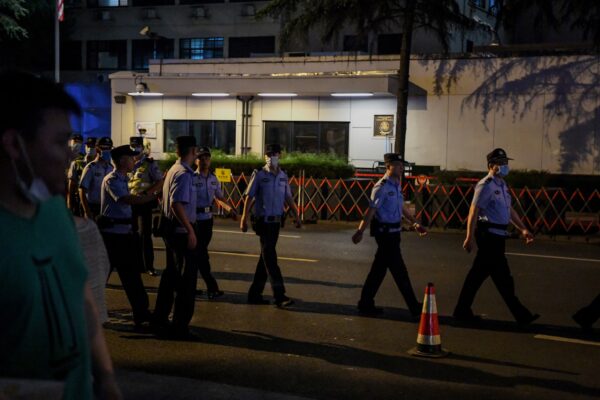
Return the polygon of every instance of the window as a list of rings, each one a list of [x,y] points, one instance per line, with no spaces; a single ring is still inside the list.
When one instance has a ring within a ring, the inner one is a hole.
[[[131,0],[88,0],[87,3],[88,7],[92,8],[95,7],[125,7],[129,5],[130,1]]]
[[[345,35],[343,42],[343,51],[356,52],[368,52],[368,42],[367,37],[361,36],[361,37],[354,35]]]
[[[191,135],[196,137],[198,146],[206,146],[212,149],[218,149],[228,154],[235,154],[235,137],[236,121],[230,121],[192,120],[164,120],[164,148],[165,152],[175,152],[175,137],[183,135]]]
[[[60,65],[61,69],[68,70],[82,70],[82,41],[67,41],[61,43],[60,60]]]
[[[180,58],[187,59],[193,59],[197,60],[215,58],[223,58],[223,53],[224,41],[223,37],[210,37],[206,38],[200,38],[180,39]]]
[[[402,34],[398,33],[399,34],[382,34],[378,35],[377,42],[377,53],[381,55],[400,54],[401,50],[402,40]]]
[[[280,144],[287,152],[293,152],[316,153],[333,155],[341,157],[347,157],[348,153],[349,131],[349,123],[345,122],[291,122],[269,121],[264,125],[265,137],[265,144],[276,143]]]
[[[87,41],[87,68],[91,70],[101,70],[122,69],[126,69],[126,60],[127,44],[125,40],[115,40],[111,41]]]
[[[132,68],[135,70],[148,69],[149,65],[149,60],[154,58],[159,59],[174,58],[174,41],[171,39],[159,39],[161,40],[146,39],[132,40]],[[154,53],[154,47],[156,43],[156,56]]]
[[[229,58],[245,58],[261,54],[271,54],[275,53],[275,36],[261,36],[259,37],[233,37],[229,38]]]

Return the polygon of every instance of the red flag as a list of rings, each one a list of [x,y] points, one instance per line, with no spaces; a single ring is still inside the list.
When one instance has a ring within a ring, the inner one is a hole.
[[[64,0],[57,0],[57,15],[58,21],[63,22],[64,20]]]

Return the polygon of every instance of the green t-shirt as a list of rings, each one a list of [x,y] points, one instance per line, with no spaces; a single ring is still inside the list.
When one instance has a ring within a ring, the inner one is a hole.
[[[42,203],[38,208],[36,215],[30,219],[19,217],[0,207],[0,376],[58,380],[65,381],[65,399],[92,399],[90,356],[84,312],[84,289],[87,273],[73,221],[62,198],[56,197]]]

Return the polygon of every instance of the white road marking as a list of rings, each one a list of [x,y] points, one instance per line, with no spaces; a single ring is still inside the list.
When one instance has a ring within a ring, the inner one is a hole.
[[[577,344],[596,346],[600,346],[600,342],[583,340],[579,339],[575,339],[562,337],[546,335],[542,335],[540,334],[533,337],[536,339],[548,340],[552,341],[563,342]]]
[[[555,256],[541,255],[537,254],[515,253],[506,252],[505,254],[508,255],[518,256],[529,257],[535,257],[542,258],[557,259],[574,261],[591,262],[595,262],[600,263],[600,259],[577,258],[567,257]]]
[[[213,229],[213,232],[226,233],[238,234],[249,235],[255,235],[255,233],[249,232],[234,231],[230,230],[225,230]],[[280,234],[279,237],[290,238],[297,239],[302,237],[298,235],[290,235]]]

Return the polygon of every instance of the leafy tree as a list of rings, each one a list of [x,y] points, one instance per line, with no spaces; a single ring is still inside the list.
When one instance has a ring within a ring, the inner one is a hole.
[[[28,10],[26,7],[26,0],[0,0],[0,41],[2,41],[4,37],[15,39],[26,38],[28,35],[26,30],[20,25],[19,20],[28,14]]]
[[[421,29],[431,33],[439,40],[444,52],[448,50],[452,32],[458,29],[475,27],[474,21],[462,14],[457,1],[453,0],[273,0],[258,14],[258,18],[268,16],[282,19],[281,46],[284,49],[295,34],[303,35],[315,28],[319,30],[324,41],[335,40],[342,29],[353,26],[359,39],[364,39],[381,32],[388,32],[396,27],[402,30],[402,38],[398,76],[396,136],[395,151],[404,155],[405,150],[410,63],[413,32]]]

